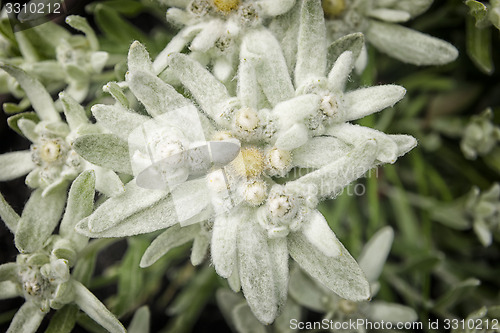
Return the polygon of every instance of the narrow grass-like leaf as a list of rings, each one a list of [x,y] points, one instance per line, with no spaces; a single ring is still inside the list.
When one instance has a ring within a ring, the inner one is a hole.
[[[141,306],[135,313],[128,327],[127,332],[130,333],[149,333],[150,329],[150,318],[151,316],[149,308],[146,306]]]
[[[73,304],[67,304],[62,308],[57,311],[52,318],[45,332],[46,333],[70,333],[73,329],[76,323],[77,314],[79,310],[77,306]]]
[[[492,56],[492,39],[491,37],[492,31],[490,27],[478,28],[474,23],[474,19],[469,16],[466,19],[466,40],[467,52],[469,56],[480,70],[486,74],[491,75],[494,70],[494,66]]]
[[[367,278],[370,283],[376,282],[381,273],[386,260],[391,248],[394,236],[393,228],[389,227],[384,227],[375,234],[372,237],[364,247],[358,261]]]
[[[15,233],[17,229],[18,223],[20,218],[19,216],[9,204],[1,194],[0,195],[0,218],[1,218],[12,233]]]
[[[72,280],[72,285],[75,296],[75,302],[81,310],[85,312],[90,317],[110,332],[114,333],[115,332],[125,333],[126,331],[122,324],[118,320],[97,298],[97,297],[78,281]]]

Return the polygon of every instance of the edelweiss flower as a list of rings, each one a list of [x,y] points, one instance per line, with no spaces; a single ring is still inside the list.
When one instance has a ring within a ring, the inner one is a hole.
[[[500,232],[500,184],[496,183],[491,186],[491,188],[481,194],[479,188],[474,187],[469,194],[465,206],[465,210],[468,216],[473,222],[473,229],[483,246],[487,246],[491,245],[493,238],[493,234],[496,234]]]
[[[206,63],[213,59],[213,71],[216,77],[222,81],[228,80],[233,73],[238,57],[239,43],[242,35],[249,29],[261,27],[264,19],[286,13],[294,4],[296,0],[186,0],[184,1],[174,1],[173,5],[181,8],[170,8],[167,12],[167,20],[175,24],[185,26],[172,40],[156,59],[154,63],[155,71],[157,75],[165,68],[168,55],[174,52],[181,52],[189,43],[189,49],[194,57]]]
[[[327,26],[330,36],[333,40],[355,32],[361,32],[365,34],[368,42],[381,51],[401,61],[417,65],[440,65],[448,63],[456,59],[458,52],[451,44],[436,38],[396,24],[405,22],[422,13],[431,5],[432,0],[417,1],[409,0],[394,0],[384,1],[362,0],[323,0],[323,6],[327,19]]]
[[[364,127],[352,125],[346,122],[359,119],[393,105],[404,97],[405,88],[394,85],[388,85],[366,88],[345,92],[345,86],[354,64],[353,52],[342,43],[333,44],[327,51],[326,42],[326,33],[322,9],[319,1],[303,1],[299,21],[298,45],[293,73],[294,77],[293,83],[287,71],[286,61],[273,36],[265,31],[255,32],[247,35],[242,45],[242,56],[247,61],[258,61],[264,65],[254,66],[255,76],[268,100],[281,102],[271,111],[271,117],[276,117],[277,137],[275,145],[279,148],[290,150],[300,147],[312,137],[326,135],[338,138],[350,144],[358,145],[368,138],[377,138],[378,142],[385,141],[377,158],[382,163],[393,163],[397,156],[397,145],[406,145],[409,150],[415,145],[415,140],[408,136],[396,136],[390,137],[380,132]],[[326,58],[335,54],[339,56],[334,63]]]
[[[489,108],[478,116],[473,116],[465,128],[462,139],[460,143],[460,148],[467,159],[476,159],[478,155],[483,156],[491,152],[496,146],[500,140],[500,127],[493,124],[492,121],[493,117],[492,110]]]
[[[79,16],[71,15],[66,18],[66,23],[75,29],[83,32],[85,36],[71,34],[63,28],[51,22],[23,31],[14,33],[22,58],[9,57],[1,60],[6,63],[17,66],[42,82],[50,93],[58,92],[67,85],[66,92],[79,102],[83,101],[87,96],[91,82],[95,79],[95,75],[101,73],[108,59],[108,54],[99,50],[99,45],[96,35],[85,19]],[[7,77],[2,91],[9,91],[18,98],[25,97],[25,93],[14,79]],[[19,105],[7,104],[7,108],[12,112],[20,112],[29,106],[29,99],[23,99]],[[40,39],[46,40],[47,48],[39,49]],[[0,76],[8,76],[3,71]]]
[[[38,215],[23,214],[21,221],[22,230],[36,239],[26,238],[21,242],[16,239],[16,246],[22,251],[33,251],[40,247],[56,227],[63,210],[66,199],[68,185],[81,173],[85,170],[95,170],[97,177],[97,189],[107,195],[114,195],[123,191],[123,184],[117,175],[110,170],[93,165],[80,157],[72,148],[73,139],[81,133],[100,131],[95,125],[91,125],[82,106],[64,93],[59,94],[62,103],[67,123],[63,122],[50,96],[41,83],[20,69],[14,66],[1,64],[0,67],[18,80],[31,102],[36,113],[21,113],[11,117],[10,126],[29,139],[32,143],[30,150],[7,153],[0,155],[0,181],[8,181],[29,173],[26,179],[26,183],[35,190],[27,203],[28,211],[34,211],[45,210],[48,215],[43,219]],[[43,227],[33,227],[41,224],[45,224],[39,236],[31,231],[38,230]]]
[[[369,298],[368,285],[357,264],[336,238],[322,215],[316,209],[318,200],[337,195],[343,188],[380,162],[376,161],[379,151],[377,138],[362,137],[353,145],[333,137],[319,138],[313,143],[303,142],[301,149],[285,150],[273,145],[276,139],[275,121],[271,116],[276,108],[294,96],[280,94],[279,83],[290,79],[287,70],[284,76],[264,77],[269,82],[260,83],[266,95],[253,99],[259,88],[255,73],[270,64],[254,56],[246,62],[246,51],[241,53],[242,61],[238,75],[238,92],[236,97],[232,97],[225,86],[198,62],[183,54],[171,54],[167,65],[170,72],[190,93],[199,110],[196,119],[189,118],[190,110],[197,110],[192,102],[181,95],[172,87],[155,76],[147,53],[140,44],[134,43],[130,49],[127,82],[129,88],[151,116],[165,118],[160,123],[168,122],[169,133],[161,137],[161,129],[145,132],[153,157],[158,149],[164,158],[187,151],[194,133],[202,134],[210,140],[237,140],[241,147],[240,155],[229,164],[208,174],[206,178],[199,178],[172,186],[163,191],[140,188],[137,180],[128,183],[124,194],[108,199],[90,216],[79,223],[78,230],[91,237],[114,237],[144,233],[168,227],[148,248],[140,262],[143,267],[151,265],[171,248],[194,239],[192,260],[198,263],[210,244],[211,258],[218,274],[228,279],[234,291],[242,288],[250,307],[260,321],[270,323],[275,319],[286,299],[288,276],[288,254],[313,276],[342,297],[356,301]],[[100,124],[109,128],[122,143],[138,127],[147,130],[146,124],[151,118],[124,110],[121,105],[109,106],[94,106],[93,111]],[[284,185],[277,184],[274,177],[286,176],[293,167],[310,166],[309,159],[316,170]],[[97,140],[98,135],[77,138],[75,145],[82,156],[102,149],[86,144]],[[404,154],[411,145],[395,144],[397,156]],[[108,153],[99,159],[123,160]],[[134,138],[128,145],[129,149],[139,144]],[[318,153],[325,148],[328,158]],[[275,74],[283,74],[278,70],[273,69]]]
[[[0,298],[24,297],[26,301],[15,315],[10,325],[8,332],[35,332],[46,314],[52,309],[60,309],[67,304],[74,303],[98,323],[111,332],[125,332],[124,328],[114,316],[85,286],[70,275],[70,268],[74,265],[77,253],[83,249],[89,239],[74,232],[74,228],[79,219],[86,216],[92,211],[93,205],[95,176],[89,171],[80,175],[71,187],[66,211],[60,226],[60,235],[54,235],[49,239],[42,239],[46,246],[28,254],[19,254],[15,263],[8,263],[0,265]],[[16,235],[16,240],[26,237],[26,233],[30,232],[35,235],[29,238],[36,239],[41,237],[45,232],[43,223],[29,231],[24,230],[19,217],[5,201],[1,198],[0,214],[9,228]],[[40,223],[47,213],[37,212]],[[24,210],[30,210],[29,202]],[[43,207],[48,210],[54,207]]]

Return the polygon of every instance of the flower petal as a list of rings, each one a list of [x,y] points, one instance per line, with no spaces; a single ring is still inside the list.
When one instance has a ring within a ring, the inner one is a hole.
[[[140,71],[153,72],[153,68],[151,60],[148,52],[145,46],[138,41],[134,41],[131,45],[128,53],[127,62],[129,71]]]
[[[327,312],[323,299],[327,290],[315,282],[300,269],[296,265],[290,274],[289,292],[291,297],[300,305],[317,312]]]
[[[207,233],[200,232],[194,239],[192,250],[190,258],[191,262],[194,266],[200,265],[204,260],[206,256],[208,249],[210,245],[210,237]]]
[[[35,164],[33,163],[31,155],[31,151],[27,150],[28,151],[21,151],[2,154],[0,156],[0,181],[7,181],[15,179],[21,176],[25,175],[35,168]]]
[[[353,59],[358,59],[364,45],[364,34],[357,32],[359,33],[353,33],[342,37],[332,42],[328,48],[327,63],[327,69],[330,69],[339,56],[346,51],[351,51],[353,55]],[[346,76],[350,73],[348,73],[344,76]],[[343,91],[343,86],[341,88]]]
[[[394,163],[399,155],[399,148],[396,142],[388,135],[382,132],[366,127],[358,125],[354,125],[349,123],[345,123],[336,126],[332,126],[327,129],[327,133],[344,141],[345,142],[356,146],[364,144],[368,140],[376,140],[376,148],[373,149],[376,153],[376,159],[382,163]]]
[[[139,126],[150,119],[150,118],[124,109],[121,107],[114,105],[96,104],[91,109],[92,113],[96,119],[98,124],[102,126],[114,134],[125,140],[127,140],[130,133]]]
[[[219,81],[206,69],[200,64],[186,55],[177,53],[175,53],[170,55],[168,64],[170,69],[186,88],[190,91],[201,107],[211,118],[218,119],[221,112],[219,105],[229,99],[229,94],[225,86]]]
[[[76,130],[80,125],[89,124],[89,120],[88,119],[85,111],[83,107],[74,99],[66,93],[62,92],[59,95],[60,100],[61,100],[66,120],[71,130]]]
[[[152,210],[154,206],[161,200],[167,197],[169,194],[163,191],[147,189],[142,188],[136,185],[135,181],[130,181],[125,187],[125,191],[121,194],[108,199],[95,210],[89,217],[89,221],[88,225],[91,232],[99,232],[110,228],[115,225],[119,224],[127,218],[133,215],[139,214],[149,209]],[[153,221],[146,220],[144,223],[152,223]]]
[[[295,87],[300,87],[311,79],[317,78],[325,76],[326,66],[326,29],[324,19],[324,15],[320,0],[306,0],[302,2],[300,18],[300,26],[298,38],[298,45],[297,60],[295,70]]]
[[[328,89],[332,92],[343,92],[348,78],[353,68],[355,59],[351,51],[345,51],[338,57],[328,75]]]
[[[397,10],[384,8],[378,8],[380,9],[375,9],[369,12],[369,16],[383,21],[390,22],[404,22],[408,21],[411,17],[409,13],[405,11],[401,10]]]
[[[298,179],[287,184],[292,190],[295,185],[299,189],[303,188],[303,185],[310,186],[315,186],[318,198],[327,197],[335,197],[347,186],[353,181],[359,178],[367,171],[376,165],[375,160],[377,150],[377,146],[374,140],[370,140],[364,142],[352,150],[344,157],[329,164]]]
[[[273,106],[280,102],[288,100],[294,96],[294,90],[287,66],[279,44],[275,37],[268,30],[261,29],[249,31],[243,38],[241,47],[248,49],[249,57],[251,56],[256,60],[255,65],[255,70],[257,79],[270,103]]]
[[[92,166],[92,168],[95,172],[95,178],[96,176],[95,185],[95,189],[100,192],[109,197],[112,197],[124,192],[124,186],[121,180],[117,174],[111,170],[97,166]]]
[[[381,322],[381,321],[394,323],[398,322],[403,323],[410,322],[414,322],[418,320],[417,313],[412,308],[398,304],[379,301],[373,301],[367,309],[367,317],[375,321]]]
[[[332,231],[323,215],[318,210],[314,210],[302,227],[301,231],[309,242],[325,255],[329,257],[336,257],[341,255],[340,243],[333,231]]]
[[[289,257],[286,238],[277,238],[273,239],[268,239],[269,252],[271,257],[274,277],[276,297],[278,302],[278,314],[281,312],[286,302],[288,293],[289,269]]]
[[[340,139],[326,136],[314,137],[310,139],[302,146],[294,150],[292,154],[293,158],[293,165],[302,168],[319,168],[326,165],[347,155],[347,154],[352,148]]]
[[[154,117],[162,114],[192,104],[171,86],[152,74],[144,71],[134,71],[128,73],[127,78],[130,89],[141,103],[143,104],[150,115]]]
[[[270,254],[266,236],[264,232],[257,223],[255,216],[250,216],[253,212],[241,216],[241,220],[239,225],[237,243],[238,249],[239,271],[240,279],[243,292],[252,311],[259,321],[265,324],[269,324],[274,321],[277,315],[278,302],[276,292],[273,269],[273,261]]]
[[[365,276],[361,269],[346,249],[339,243],[341,250],[341,255],[334,257],[328,257],[311,245],[304,235],[298,231],[288,236],[288,246],[291,257],[309,274],[330,290],[334,292],[343,298],[354,301],[364,301],[370,299],[370,288]]]
[[[383,85],[381,86],[376,86],[364,88],[348,92],[344,95],[344,99],[345,107],[348,109],[346,113],[346,121],[349,121],[359,119],[371,114],[382,110],[388,107],[392,107],[395,103],[401,100],[407,91],[402,87],[397,85]]]
[[[237,210],[234,214],[222,214],[215,217],[211,243],[211,257],[217,274],[225,278],[229,278],[234,270],[237,254],[236,248],[237,230],[240,217]]]
[[[457,49],[449,43],[439,39],[408,28],[393,24],[385,23],[374,21],[370,21],[370,27],[367,29],[366,36],[370,43],[383,52],[403,62],[418,65],[442,65],[454,61],[458,55]]]

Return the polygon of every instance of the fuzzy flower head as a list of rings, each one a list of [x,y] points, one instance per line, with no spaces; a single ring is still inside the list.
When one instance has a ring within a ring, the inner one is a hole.
[[[217,78],[223,81],[227,81],[237,66],[238,52],[241,36],[249,30],[263,26],[264,19],[285,13],[294,5],[295,0],[207,0],[182,1],[182,8],[170,8],[167,12],[167,19],[177,25],[186,26],[172,40],[154,62],[155,71],[159,73],[165,69],[168,55],[174,52],[180,52],[187,46],[196,57],[207,63],[211,61],[213,65],[213,71]]]
[[[473,228],[479,239],[484,246],[492,245],[493,235],[500,232],[500,185],[496,182],[486,192],[481,193],[478,187],[474,187],[469,194],[465,205],[465,209],[468,216],[473,222]]]
[[[495,125],[492,121],[493,117],[492,109],[487,109],[480,115],[471,117],[472,118],[465,128],[463,136],[459,146],[467,159],[476,159],[478,155],[483,156],[491,152],[497,145],[500,140],[500,127]]]
[[[63,305],[72,301],[71,297],[72,295],[68,283],[70,277],[68,264],[67,260],[54,258],[50,256],[37,253],[33,255],[19,255],[17,259],[19,284],[22,288],[22,292],[26,300],[28,300],[38,305],[42,311],[47,312],[51,308],[59,308]]]
[[[242,290],[253,313],[263,323],[272,323],[286,302],[289,270],[288,261],[289,255],[305,270],[341,297],[355,302],[369,298],[369,285],[360,268],[339,241],[323,216],[317,209],[318,200],[336,197],[343,188],[380,163],[392,163],[416,144],[410,136],[387,134],[345,122],[380,110],[397,102],[404,93],[404,88],[393,86],[344,93],[343,86],[352,67],[352,57],[349,51],[342,52],[333,69],[338,82],[328,87],[326,73],[326,48],[308,50],[301,41],[296,70],[292,79],[279,43],[269,30],[262,28],[247,32],[242,39],[239,59],[237,87],[235,93],[192,56],[173,52],[166,59],[169,82],[164,74],[157,75],[145,48],[137,42],[131,45],[126,86],[147,111],[147,116],[125,110],[119,99],[114,106],[97,105],[92,110],[98,122],[122,140],[128,140],[128,152],[134,161],[134,145],[151,148],[142,150],[142,156],[154,157],[157,151],[168,159],[184,156],[173,164],[186,167],[185,181],[175,181],[163,188],[153,187],[161,181],[161,172],[154,172],[155,161],[137,174],[136,179],[128,184],[124,194],[107,200],[76,227],[84,234],[95,237],[115,237],[166,229],[148,248],[141,260],[142,268],[151,265],[173,247],[194,239],[192,261],[199,263],[208,250],[217,274],[227,279],[233,291]],[[319,1],[303,1],[301,25],[324,26],[324,21],[315,22],[315,17],[324,18]],[[77,139],[76,146],[87,147],[83,156],[97,150],[86,143],[96,141],[90,137]],[[238,147],[236,156],[216,149],[218,143],[228,148],[230,141]],[[326,45],[324,33],[309,42]],[[310,169],[294,178],[290,171],[303,168]],[[314,35],[308,26],[300,41]],[[203,158],[186,160],[194,151]],[[187,98],[171,85],[176,85],[189,94]],[[309,127],[312,121],[318,123],[317,130]],[[195,169],[211,159],[212,163],[199,169]],[[305,62],[308,55],[322,53]],[[312,83],[318,80],[324,83],[318,87]],[[142,180],[146,178],[151,180],[146,187]],[[132,133],[141,134],[130,141]],[[177,140],[183,145],[172,145]]]

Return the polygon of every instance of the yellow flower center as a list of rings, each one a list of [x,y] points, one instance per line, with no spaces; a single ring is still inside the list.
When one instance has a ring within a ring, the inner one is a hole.
[[[247,177],[257,177],[263,172],[264,166],[264,158],[260,150],[256,148],[245,148],[241,149],[240,153],[236,159],[231,163],[235,170],[238,174]]]
[[[357,305],[355,302],[348,300],[343,299],[339,301],[339,309],[346,314],[351,314],[357,311]]]
[[[345,7],[345,0],[322,0],[322,6],[326,17],[330,18],[334,18],[340,15],[344,11]]]
[[[213,5],[220,11],[225,13],[229,13],[231,11],[235,9],[239,6],[239,0],[213,0]]]
[[[61,152],[61,145],[54,141],[50,141],[45,143],[42,147],[40,152],[40,156],[44,161],[49,163],[52,162],[56,161],[60,156]]]

